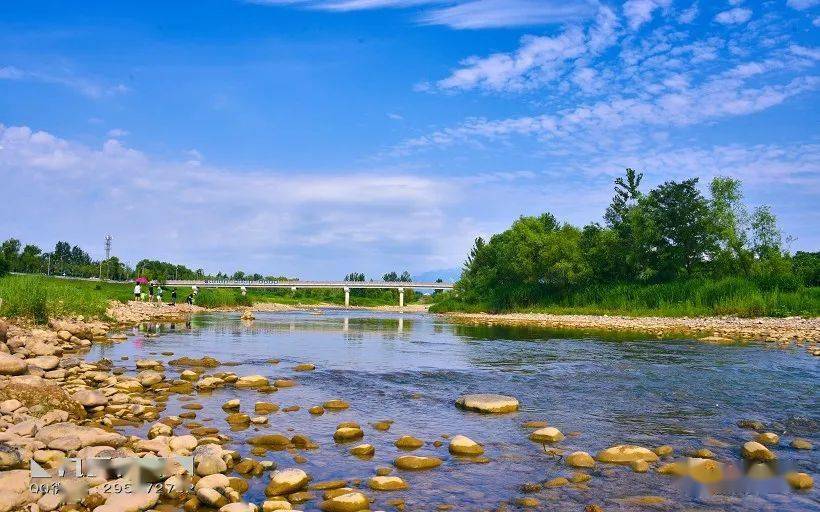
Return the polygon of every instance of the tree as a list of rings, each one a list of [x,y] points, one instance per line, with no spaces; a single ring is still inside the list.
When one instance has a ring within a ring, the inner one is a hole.
[[[639,204],[646,212],[654,232],[652,242],[658,258],[659,270],[668,277],[674,277],[683,270],[687,275],[691,275],[697,265],[716,249],[716,240],[714,227],[711,223],[709,204],[697,188],[698,178],[678,182],[669,181],[652,190]]]
[[[777,225],[776,217],[769,206],[763,205],[755,208],[753,212],[751,220],[752,236],[752,249],[758,258],[772,257],[781,253],[782,245],[782,234]]]
[[[9,271],[14,271],[18,270],[20,253],[19,255],[21,245],[19,239],[10,238],[2,243],[0,250],[5,261]]]
[[[29,244],[24,247],[19,259],[19,271],[27,273],[37,273],[42,271],[42,261],[41,254],[42,252],[40,248],[34,245]]]
[[[718,273],[725,275],[748,274],[752,264],[752,255],[747,248],[748,236],[746,226],[748,222],[748,214],[742,202],[742,185],[739,180],[723,177],[715,177],[710,184],[711,199],[710,203],[711,219],[715,232],[718,249],[713,259],[713,263]]]
[[[625,178],[619,177],[615,179],[615,194],[604,216],[610,227],[616,227],[623,224],[630,210],[634,208],[642,195],[639,189],[643,177],[643,173],[638,173],[633,169],[627,167]]]
[[[364,273],[356,272],[352,272],[344,276],[344,281],[357,282],[362,282],[366,280],[365,274]]]
[[[382,280],[386,282],[396,282],[400,279],[398,275],[395,271],[391,271],[391,272],[386,273],[382,276]]]

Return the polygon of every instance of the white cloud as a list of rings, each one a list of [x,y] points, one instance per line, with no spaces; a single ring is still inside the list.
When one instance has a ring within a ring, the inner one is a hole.
[[[820,4],[820,0],[787,0],[787,4],[791,7],[798,10],[804,10],[815,6]]]
[[[629,27],[633,30],[637,30],[644,24],[651,21],[654,11],[667,7],[671,4],[671,0],[627,0],[623,6],[623,12],[628,21]]]
[[[513,53],[498,53],[485,57],[470,57],[461,61],[461,67],[453,72],[450,76],[437,82],[436,87],[446,90],[467,90],[475,88],[497,91],[519,91],[538,87],[566,76],[573,62],[584,56],[593,57],[617,41],[618,20],[610,8],[602,7],[599,11],[593,24],[586,33],[580,26],[570,26],[554,36],[522,36],[519,48]],[[581,65],[572,75],[574,81],[583,87],[588,87],[594,71]]]
[[[715,17],[715,21],[719,23],[728,25],[733,24],[739,24],[747,22],[752,17],[752,11],[749,9],[739,7],[718,13]]]
[[[398,268],[426,268],[459,265],[469,246],[455,247],[443,242],[473,234],[456,232],[463,216],[458,211],[459,193],[470,187],[481,187],[488,177],[472,182],[449,178],[431,178],[385,169],[315,174],[278,171],[240,171],[214,167],[189,165],[190,158],[201,163],[201,154],[191,149],[181,161],[156,160],[111,138],[96,149],[24,126],[0,126],[0,175],[7,197],[0,205],[0,231],[28,239],[38,235],[51,244],[58,238],[80,243],[101,233],[114,232],[122,257],[134,263],[141,257],[162,258],[219,271],[227,261],[232,268],[251,268],[249,254],[264,255],[256,270],[267,271],[314,272],[313,277],[339,277],[361,263],[361,268],[389,261]],[[44,204],[59,209],[59,215],[43,215]],[[524,174],[503,179],[529,179]]]
[[[107,132],[107,136],[111,138],[121,138],[126,136],[130,133],[126,130],[118,128],[113,128],[115,129],[112,129]]]
[[[61,85],[72,89],[89,98],[98,99],[120,95],[129,92],[129,88],[122,84],[104,85],[88,78],[66,72],[56,73],[52,71],[45,72],[25,70],[12,66],[0,67],[0,80],[27,81]]]
[[[476,29],[553,24],[582,19],[594,14],[597,2],[592,0],[456,0],[268,0],[245,0],[251,3],[266,5],[295,6],[312,9],[343,12],[392,8],[414,8],[422,10],[417,19],[423,24],[443,25],[456,29]]]
[[[792,44],[789,48],[792,53],[798,56],[805,57],[809,58],[813,60],[820,60],[820,48],[813,48],[805,47],[800,45]]]
[[[699,13],[699,6],[697,2],[694,2],[691,6],[680,13],[678,20],[680,23],[687,24],[691,23],[695,20]]]
[[[586,18],[594,12],[593,3],[584,1],[564,2],[549,0],[471,0],[444,7],[434,9],[423,15],[421,19],[426,23],[449,26],[458,29],[473,29],[551,24]]]

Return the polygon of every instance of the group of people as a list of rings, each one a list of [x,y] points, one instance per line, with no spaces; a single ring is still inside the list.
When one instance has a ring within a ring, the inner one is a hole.
[[[147,285],[148,289],[148,295],[143,291],[141,282],[136,282],[134,289],[134,300],[143,302],[147,299],[149,303],[162,303],[162,296],[164,291],[161,284],[152,281]],[[192,291],[186,298],[186,303],[193,306],[197,293],[198,295],[198,289],[196,285],[192,286]],[[175,305],[177,300],[177,292],[176,288],[171,288],[170,297],[171,298],[170,305]]]

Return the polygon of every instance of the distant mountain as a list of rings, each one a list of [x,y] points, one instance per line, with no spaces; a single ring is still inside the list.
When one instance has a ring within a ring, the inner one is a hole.
[[[461,268],[450,268],[448,269],[431,270],[419,273],[414,273],[412,277],[414,281],[423,282],[433,282],[440,278],[445,282],[449,282],[451,283],[457,281],[461,274]]]

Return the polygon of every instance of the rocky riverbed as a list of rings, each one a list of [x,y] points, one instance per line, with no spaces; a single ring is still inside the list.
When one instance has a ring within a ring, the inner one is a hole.
[[[491,314],[485,313],[448,313],[448,317],[457,322],[473,324],[541,327],[546,328],[579,330],[647,333],[660,337],[677,335],[690,336],[707,342],[718,343],[730,343],[736,341],[760,341],[777,343],[783,345],[794,344],[802,346],[815,355],[820,355],[820,318],[803,318],[799,317],[779,318],[699,317],[638,317],[591,315],[559,315],[532,313]]]
[[[158,306],[137,302],[111,306],[109,323],[81,318],[54,319],[46,327],[0,320],[0,512],[23,510],[47,512],[58,509],[101,512],[156,510],[216,510],[230,512],[320,509],[329,512],[352,512],[371,509],[374,501],[399,511],[405,508],[404,498],[388,498],[394,492],[414,492],[409,477],[420,472],[437,472],[443,464],[454,467],[492,463],[485,450],[494,434],[488,429],[481,438],[451,431],[432,442],[409,434],[395,435],[393,464],[376,467],[365,479],[351,461],[351,473],[320,481],[302,467],[319,450],[326,449],[307,435],[280,428],[281,414],[299,411],[300,405],[282,407],[270,399],[271,394],[296,386],[318,368],[310,361],[292,366],[289,378],[270,379],[267,375],[234,373],[231,363],[206,355],[179,357],[170,351],[133,361],[84,358],[92,346],[115,344],[127,338],[117,330],[141,322],[161,320],[185,322],[202,308],[186,306]],[[782,438],[761,422],[751,420],[738,426],[749,431],[748,441],[734,446],[716,444],[684,453],[672,445],[646,446],[624,443],[597,450],[566,449],[566,442],[579,436],[541,420],[521,422],[521,435],[557,462],[564,475],[521,483],[518,494],[490,499],[481,510],[549,509],[551,492],[565,488],[583,492],[621,466],[636,474],[649,472],[710,486],[737,478],[743,466],[762,475],[774,476],[780,450],[814,450],[810,440]],[[140,480],[101,474],[79,478],[55,475],[65,458],[168,457],[193,455],[194,471],[189,475],[181,465],[141,472]],[[340,421],[326,435],[352,460],[371,460],[376,449],[370,437],[390,432],[393,421],[363,417],[357,421]],[[516,413],[520,402],[513,396],[482,394],[451,397],[451,404],[488,419]],[[203,407],[199,402],[217,390],[231,389],[238,397],[222,403],[219,425],[198,416]],[[340,397],[302,406],[313,418],[348,411],[354,397]],[[659,495],[640,495],[617,505],[617,510],[648,506],[666,509],[670,502]],[[796,493],[814,492],[812,475],[799,471],[788,471],[782,477]],[[248,450],[231,447],[235,433],[251,428],[256,433],[247,438]],[[28,468],[33,460],[52,474],[52,478],[32,478]],[[289,453],[291,464],[277,464],[265,456],[272,451]],[[603,510],[600,497],[591,496],[583,508],[590,512]],[[250,487],[264,484],[264,498],[245,499]],[[171,400],[184,404],[175,416],[164,413]],[[718,448],[736,453],[732,460],[715,456]],[[812,334],[797,334],[798,342],[818,339]],[[712,336],[728,335],[728,331],[706,329]],[[801,332],[816,334],[817,325],[813,327]],[[784,324],[766,323],[768,330]],[[434,508],[416,504],[417,511]]]

